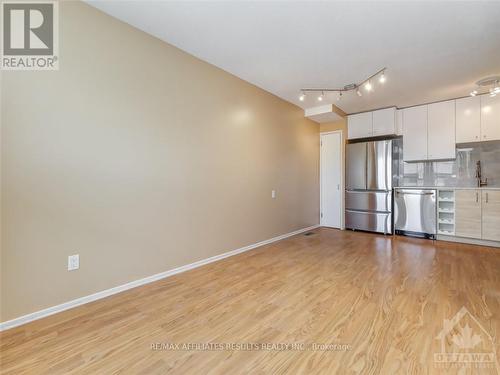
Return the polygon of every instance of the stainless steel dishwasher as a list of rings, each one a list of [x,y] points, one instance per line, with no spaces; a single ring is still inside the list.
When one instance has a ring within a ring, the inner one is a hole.
[[[436,190],[432,189],[396,189],[395,194],[395,233],[405,235],[428,238],[435,239],[437,230],[436,225]]]

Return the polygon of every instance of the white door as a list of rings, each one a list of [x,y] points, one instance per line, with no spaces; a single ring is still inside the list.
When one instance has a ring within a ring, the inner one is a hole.
[[[348,116],[348,139],[352,139],[370,137],[373,135],[373,117],[372,112],[367,112]]]
[[[496,140],[500,140],[500,96],[491,97],[488,95],[481,95],[481,140],[484,141]]]
[[[403,111],[403,157],[404,161],[416,161],[427,160],[427,136],[428,132],[427,123],[427,105],[405,108]]]
[[[395,115],[396,111],[395,107],[391,107],[393,108],[389,108],[378,110],[373,112],[373,136],[392,135],[396,134],[395,123]]]
[[[456,131],[455,108],[455,100],[428,104],[428,141],[427,145],[428,151],[428,160],[445,159],[456,159],[456,148],[455,135]]]
[[[456,142],[459,143],[476,142],[480,141],[480,96],[468,97],[456,100]]]
[[[320,156],[321,180],[321,212],[320,225],[328,227],[341,228],[342,196],[342,137],[340,132],[333,132],[321,135],[321,152]]]

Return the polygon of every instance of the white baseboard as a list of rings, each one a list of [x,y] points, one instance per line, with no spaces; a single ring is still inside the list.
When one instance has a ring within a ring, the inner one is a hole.
[[[500,248],[500,242],[496,241],[486,240],[467,238],[454,236],[442,235],[437,235],[437,240],[441,240],[445,241],[461,243],[476,245],[493,247]]]
[[[237,249],[176,268],[160,273],[137,280],[105,290],[38,311],[10,320],[0,323],[0,332],[12,328],[58,313],[78,306],[104,298],[130,289],[156,281],[180,273],[241,253],[254,249],[258,247],[272,243],[319,227],[319,225],[315,225],[310,227],[304,228],[266,240]]]

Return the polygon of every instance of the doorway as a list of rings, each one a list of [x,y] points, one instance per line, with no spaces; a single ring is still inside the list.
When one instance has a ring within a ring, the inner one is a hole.
[[[322,226],[343,229],[343,169],[343,147],[342,130],[324,133],[320,133],[320,225]]]

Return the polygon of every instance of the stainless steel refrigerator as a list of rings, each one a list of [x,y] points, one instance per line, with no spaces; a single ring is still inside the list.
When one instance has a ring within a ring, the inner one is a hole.
[[[348,144],[346,148],[346,171],[345,222],[345,228],[383,233],[389,234],[393,232],[393,223],[392,206],[393,196],[392,192],[393,184],[393,145],[401,140],[394,139],[388,140],[353,143]]]

